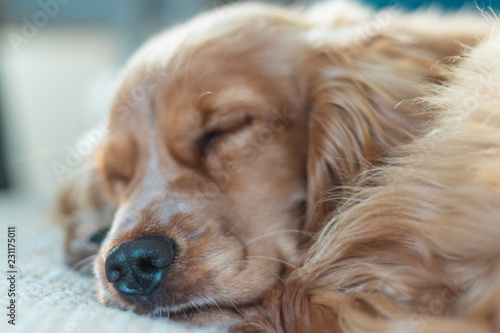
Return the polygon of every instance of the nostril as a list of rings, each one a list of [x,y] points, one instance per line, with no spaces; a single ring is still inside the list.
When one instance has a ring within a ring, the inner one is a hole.
[[[108,281],[112,283],[116,282],[117,281],[123,276],[124,276],[124,272],[118,267],[113,267],[106,270],[106,276]]]
[[[161,268],[154,265],[153,264],[151,258],[142,258],[144,259],[140,259],[138,263],[138,268],[143,272],[148,273],[152,273],[157,271],[157,270]]]

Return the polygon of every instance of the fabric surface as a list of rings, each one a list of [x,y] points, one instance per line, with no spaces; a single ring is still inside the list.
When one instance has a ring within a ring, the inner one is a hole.
[[[62,261],[62,231],[48,222],[48,205],[41,202],[27,199],[20,196],[0,194],[0,268],[0,306],[1,310],[0,329],[1,333],[20,332],[82,333],[91,332],[121,333],[138,332],[221,332],[216,329],[199,328],[173,322],[165,318],[153,318],[136,315],[132,313],[104,307],[98,302],[93,278],[83,276],[67,268]],[[7,279],[7,226],[16,226],[16,266],[17,270],[16,293],[16,326],[8,324],[7,309],[10,299],[7,293],[9,286]]]

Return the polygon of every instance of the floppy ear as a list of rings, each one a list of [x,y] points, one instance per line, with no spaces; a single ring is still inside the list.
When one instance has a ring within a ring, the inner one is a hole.
[[[471,46],[478,42],[479,37],[487,32],[487,26],[474,17],[443,18],[420,13],[416,15],[399,16],[398,20],[391,18],[384,27],[381,23],[378,31],[359,36],[363,31],[363,25],[345,29],[330,27],[322,32],[311,33],[311,52],[308,61],[308,97],[310,112],[310,123],[308,169],[308,203],[305,230],[314,232],[328,219],[342,194],[342,187],[351,183],[355,177],[362,177],[363,171],[377,165],[393,148],[420,134],[431,115],[422,111],[421,105],[409,101],[424,95],[424,84],[445,81],[443,67],[448,66],[465,50],[464,45]],[[350,37],[345,35],[352,32]]]
[[[82,272],[89,268],[89,265],[79,265],[83,263],[91,263],[83,260],[97,253],[98,247],[95,243],[91,241],[92,236],[97,232],[110,227],[112,222],[115,207],[105,190],[105,186],[98,175],[92,156],[87,164],[81,167],[75,175],[65,185],[59,194],[58,201],[53,213],[53,220],[63,228],[65,235],[65,263],[73,268]]]

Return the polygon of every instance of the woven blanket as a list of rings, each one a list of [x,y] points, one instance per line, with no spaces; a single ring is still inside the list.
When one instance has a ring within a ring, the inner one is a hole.
[[[142,332],[221,332],[212,328],[199,328],[174,322],[164,318],[154,318],[137,315],[133,313],[105,307],[99,303],[96,297],[95,280],[73,271],[63,264],[62,255],[62,232],[45,217],[49,205],[10,194],[0,194],[0,268],[0,307],[2,312],[0,318],[0,332],[5,333],[15,332],[38,333],[42,332],[59,333],[115,332],[120,333]],[[15,297],[8,297],[11,284],[7,260],[7,248],[8,226],[15,226],[16,241],[15,284]],[[11,299],[14,299],[15,309],[15,326],[7,322],[12,319],[8,316]]]

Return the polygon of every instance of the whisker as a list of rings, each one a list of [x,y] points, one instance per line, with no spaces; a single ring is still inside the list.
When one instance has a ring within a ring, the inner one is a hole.
[[[281,263],[285,264],[295,269],[298,269],[298,267],[292,264],[280,259],[271,257],[263,256],[249,256],[246,258],[259,258],[271,260],[277,261]]]
[[[91,255],[80,260],[71,266],[74,270],[78,271],[82,271],[86,268],[87,268],[86,266],[93,264],[94,261],[96,257],[96,255]]]
[[[241,311],[239,309],[234,303],[234,302],[225,295],[223,294],[220,295],[225,298],[225,299],[231,303],[231,304],[240,315],[242,315]]]
[[[312,237],[315,235],[312,233],[300,230],[296,230],[290,229],[292,230],[279,230],[268,233],[264,235],[259,236],[245,243],[245,245],[248,245],[256,241],[264,238],[270,236],[281,233],[285,232],[296,233],[300,233],[306,235],[310,237]]]
[[[284,282],[284,281],[280,274],[279,273],[272,270],[268,267],[264,265],[258,264],[254,262],[252,262],[252,265],[260,267],[271,273],[276,276],[279,281]],[[239,266],[242,264],[238,263],[234,263],[230,264],[226,264],[226,267],[217,273],[219,274],[221,273],[229,267],[234,266]]]
[[[183,313],[185,318],[187,319],[187,315],[184,309],[185,308],[181,308],[181,309]]]
[[[221,309],[217,302],[214,298],[210,298],[209,300],[220,310],[223,315],[224,313],[222,309]]]

